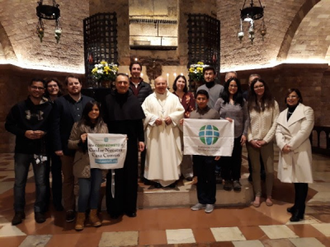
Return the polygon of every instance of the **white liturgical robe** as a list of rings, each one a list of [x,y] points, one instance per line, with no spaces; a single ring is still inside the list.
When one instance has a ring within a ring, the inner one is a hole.
[[[144,121],[144,127],[145,129],[147,153],[144,175],[148,180],[152,180],[158,182],[164,187],[173,183],[180,178],[180,164],[182,160],[181,141],[180,136],[179,121],[184,117],[184,109],[180,102],[178,97],[167,90],[164,94],[159,94],[155,92],[147,97],[143,103],[142,107],[146,117]],[[172,122],[169,126],[164,122],[160,125],[156,126],[155,121],[159,118],[163,120],[168,116],[171,118]]]

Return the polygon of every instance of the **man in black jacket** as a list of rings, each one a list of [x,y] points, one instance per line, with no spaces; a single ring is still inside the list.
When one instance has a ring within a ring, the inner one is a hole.
[[[36,223],[43,223],[45,220],[44,212],[46,211],[46,161],[47,163],[46,136],[49,132],[50,120],[50,116],[52,109],[51,103],[43,96],[45,89],[45,82],[40,79],[33,79],[28,87],[29,96],[26,100],[19,103],[12,107],[6,119],[5,129],[16,136],[15,155],[15,168],[14,205],[15,215],[12,220],[12,225],[20,224],[25,217],[24,209],[25,207],[25,189],[30,163],[32,163],[34,173],[36,188],[36,200],[34,205],[35,219]]]
[[[135,61],[131,63],[129,67],[131,75],[130,80],[130,90],[138,99],[141,106],[144,101],[146,97],[153,93],[153,91],[151,88],[150,84],[144,82],[142,78],[140,77],[142,69],[142,64],[137,61]],[[141,154],[140,175],[140,180],[146,184],[151,184],[148,180],[144,178],[143,173],[144,175],[145,161],[146,153],[146,149],[144,149],[144,150]]]
[[[53,145],[56,155],[60,156],[62,164],[63,181],[62,192],[63,205],[66,211],[66,222],[71,222],[75,220],[75,207],[74,184],[73,168],[74,154],[74,150],[70,150],[67,146],[73,124],[81,119],[82,112],[87,102],[93,100],[90,97],[82,95],[81,92],[82,85],[78,78],[70,74],[64,81],[68,91],[68,95],[62,96],[56,99],[54,103],[54,110],[52,127],[53,141]]]

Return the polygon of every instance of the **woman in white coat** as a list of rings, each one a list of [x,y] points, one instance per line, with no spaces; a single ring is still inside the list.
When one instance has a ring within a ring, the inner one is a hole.
[[[288,90],[288,93],[285,100],[288,108],[281,112],[277,121],[276,138],[277,144],[280,150],[278,169],[278,178],[285,183],[294,183],[295,193],[295,204],[286,210],[292,214],[290,221],[295,222],[304,219],[305,205],[308,189],[308,184],[313,182],[311,165],[312,167],[312,157],[311,146],[309,138],[314,125],[314,113],[311,107],[306,106],[302,104],[302,97],[300,91],[293,88]]]

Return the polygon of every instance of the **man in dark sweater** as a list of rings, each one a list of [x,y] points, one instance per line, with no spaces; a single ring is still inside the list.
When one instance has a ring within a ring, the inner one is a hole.
[[[12,225],[20,224],[25,217],[25,189],[30,163],[32,163],[34,173],[36,188],[36,200],[34,205],[35,219],[36,223],[43,223],[45,220],[44,212],[46,211],[46,169],[47,153],[46,136],[49,132],[50,120],[50,116],[52,109],[51,103],[43,96],[45,89],[45,82],[40,79],[33,79],[28,87],[29,96],[26,100],[19,103],[12,107],[6,119],[5,129],[16,136],[15,155],[15,166],[14,205],[15,215],[12,220]]]
[[[131,63],[129,67],[131,75],[130,80],[130,90],[138,99],[141,105],[147,96],[154,92],[151,88],[150,84],[144,82],[142,78],[141,77],[142,68],[142,64],[136,61],[135,61]]]
[[[66,211],[66,222],[71,222],[75,220],[75,204],[74,187],[73,164],[75,151],[68,149],[68,142],[73,124],[80,120],[84,108],[87,102],[88,102],[94,99],[81,94],[82,85],[78,78],[70,74],[65,80],[65,84],[67,88],[68,94],[57,98],[54,103],[54,110],[52,127],[53,145],[56,154],[60,157],[62,164],[63,181],[62,190],[63,205]]]
[[[153,93],[153,91],[151,88],[150,84],[144,82],[142,78],[141,79],[142,64],[137,61],[135,61],[131,63],[129,67],[131,75],[130,80],[130,86],[129,88],[132,93],[136,96],[140,103],[141,106],[146,97]],[[146,184],[146,185],[151,184],[149,183],[151,182],[144,178],[143,174],[144,174],[145,165],[146,149],[144,149],[141,153],[140,175],[140,180]]]

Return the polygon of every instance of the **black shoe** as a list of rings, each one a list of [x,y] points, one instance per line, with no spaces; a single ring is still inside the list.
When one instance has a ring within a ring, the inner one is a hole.
[[[17,225],[23,222],[22,221],[24,218],[25,220],[25,213],[23,212],[15,212],[15,214],[12,220],[12,225]]]
[[[159,183],[155,183],[154,187],[157,188],[163,188],[163,186]]]
[[[151,185],[151,181],[145,178],[143,178],[143,181],[144,185]]]
[[[66,222],[67,222],[69,223],[74,221],[76,217],[76,213],[72,210],[68,210],[66,213]]]
[[[38,223],[42,223],[46,221],[46,219],[43,213],[39,212],[35,212],[35,221]]]
[[[223,188],[223,189],[227,191],[231,191],[233,187],[232,186],[232,182],[230,180],[226,180],[224,185]]]
[[[117,219],[122,215],[120,214],[113,213],[109,214],[111,219]]]
[[[295,208],[294,207],[294,206],[287,208],[287,212],[290,213],[294,213]]]
[[[176,182],[173,183],[167,186],[167,188],[175,188],[176,186]]]
[[[131,212],[133,213],[124,213],[129,217],[136,217],[136,215],[137,217],[136,212]]]
[[[297,210],[298,211],[295,211],[290,219],[291,222],[297,222],[304,219],[304,215]]]
[[[238,192],[241,191],[241,185],[239,181],[238,180],[234,180],[236,181],[233,181],[233,187],[234,191]]]

